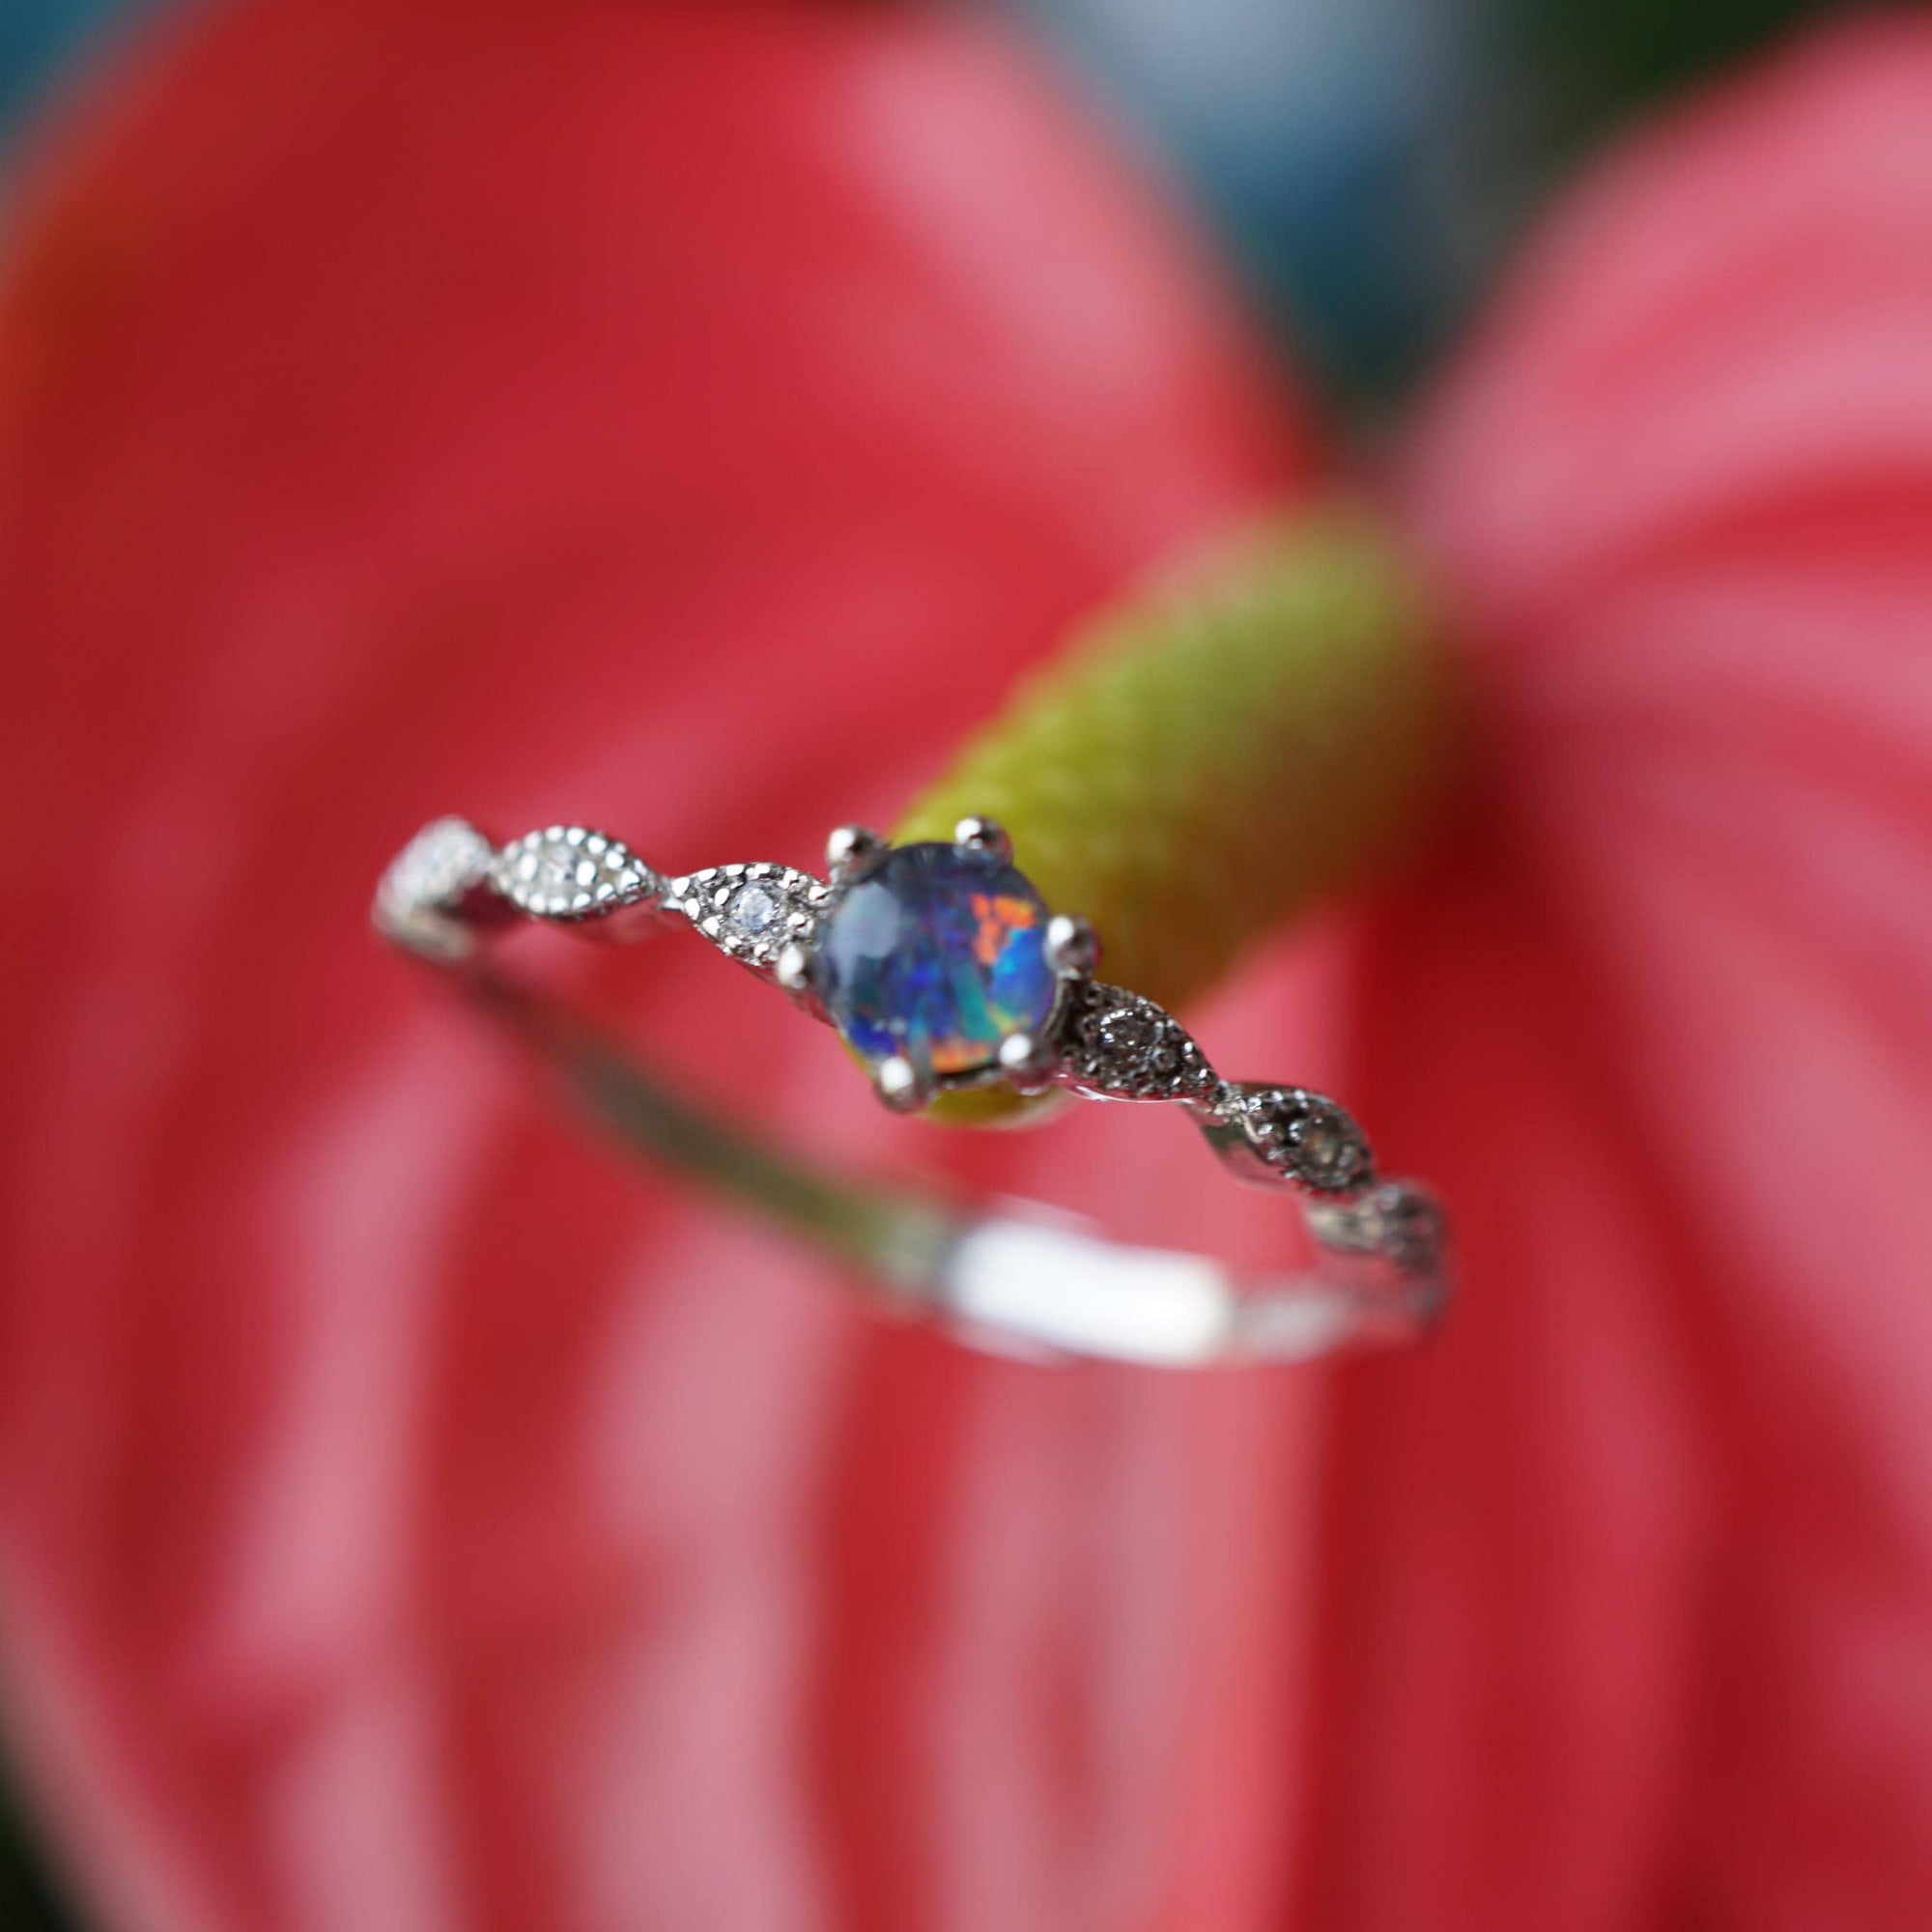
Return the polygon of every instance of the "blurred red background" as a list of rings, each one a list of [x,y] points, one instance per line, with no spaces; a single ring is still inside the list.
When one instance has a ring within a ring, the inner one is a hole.
[[[1471,806],[1425,874],[1366,915],[1258,964],[1199,1021],[1215,1053],[1334,1086],[1456,1208],[1468,1290],[1432,1352],[1330,1375],[1044,1374],[870,1324],[824,1270],[592,1153],[530,1100],[516,1070],[368,940],[362,908],[387,852],[437,810],[517,826],[564,813],[637,831],[664,864],[809,855],[828,823],[892,812],[1067,624],[1153,564],[1334,471],[1235,315],[1208,247],[1000,26],[946,14],[822,7],[469,7],[292,0],[187,20],[99,86],[27,164],[0,301],[0,608],[5,610],[4,1264],[0,1265],[0,1581],[14,1753],[91,1913],[128,1928],[887,1928],[1922,1926],[1932,1898],[1932,1327],[1919,1194],[1932,1144],[1932,30],[1879,23],[1814,42],[1634,141],[1567,202],[1412,429],[1386,490],[1466,655],[1477,715]],[[910,1129],[877,1119],[836,1050],[702,959],[621,963],[639,1031],[835,1151],[903,1164]],[[1091,1207],[1162,1240],[1269,1237],[1172,1139],[1092,1111],[1047,1136],[915,1143],[954,1173]]]

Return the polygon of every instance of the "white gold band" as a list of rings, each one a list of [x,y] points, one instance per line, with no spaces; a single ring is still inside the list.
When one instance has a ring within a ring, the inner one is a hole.
[[[622,842],[586,827],[554,826],[498,846],[463,819],[443,818],[422,830],[384,875],[372,912],[379,932],[396,945],[451,972],[563,1076],[578,1099],[615,1132],[838,1256],[860,1275],[873,1302],[899,1318],[933,1321],[980,1347],[1041,1356],[1082,1356],[1173,1367],[1312,1359],[1415,1339],[1436,1320],[1450,1295],[1443,1217],[1428,1191],[1409,1181],[1378,1179],[1361,1130],[1335,1102],[1298,1088],[1222,1080],[1181,1026],[1151,1001],[1094,978],[1098,943],[1081,921],[1047,916],[1011,862],[1004,834],[987,820],[962,821],[953,851],[1009,893],[991,901],[1009,919],[974,956],[948,960],[983,1033],[973,1060],[948,1033],[943,1059],[920,1026],[935,1009],[929,970],[899,1011],[879,1012],[875,974],[859,1017],[826,961],[841,908],[864,883],[882,893],[893,847],[852,827],[832,835],[826,879],[778,864],[728,865],[674,878],[658,874]],[[517,918],[624,940],[685,925],[867,1051],[880,1098],[904,1111],[945,1087],[997,1084],[1031,1093],[1057,1087],[1090,1098],[1179,1104],[1232,1174],[1294,1197],[1315,1255],[1309,1273],[1249,1280],[1206,1257],[1121,1245],[1072,1223],[1063,1211],[1002,1208],[976,1216],[903,1190],[864,1187],[816,1171],[668,1095],[619,1050],[544,996],[500,974],[480,942]],[[1038,985],[1034,1019],[996,1037],[983,1032],[988,971]]]

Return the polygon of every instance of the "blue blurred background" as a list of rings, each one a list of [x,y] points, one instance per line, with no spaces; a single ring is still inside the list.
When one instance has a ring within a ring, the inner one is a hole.
[[[1374,407],[1403,392],[1446,342],[1545,190],[1605,133],[1652,101],[1832,7],[1815,0],[1621,0],[1598,7],[1568,0],[1025,0],[1025,6],[1120,117],[1177,172],[1231,247],[1252,296],[1316,364],[1330,390]]]

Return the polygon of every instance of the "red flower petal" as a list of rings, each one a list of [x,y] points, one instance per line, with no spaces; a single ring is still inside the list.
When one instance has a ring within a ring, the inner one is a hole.
[[[528,1098],[519,1072],[368,939],[366,895],[386,854],[427,814],[456,807],[510,831],[568,812],[611,824],[665,865],[810,855],[832,822],[890,811],[1065,623],[1151,560],[1272,499],[1307,462],[1187,253],[990,29],[867,9],[425,8],[299,2],[234,13],[123,93],[42,190],[0,315],[0,598],[13,640],[0,772],[9,810],[0,1551],[26,1756],[112,1923],[150,1928],[1068,1925],[1144,1918],[1174,1885],[1176,1790],[1220,1833],[1194,1694],[1200,1632],[1254,1622],[1238,1489],[1204,1512],[1202,1476],[1272,1440],[1268,1400],[1128,1378],[1058,1380],[874,1327],[821,1271],[665,1187],[622,1179]],[[835,1148],[902,1148],[835,1047],[736,976],[673,950],[625,965],[644,1032]],[[993,1179],[1038,1158],[1010,1141],[979,1155]]]
[[[1364,1006],[1364,1110],[1406,1166],[1437,1177],[1461,1213],[1469,1292],[1439,1354],[1364,1376],[1347,1400],[1332,1494],[1339,1526],[1316,1923],[1501,1928],[1682,1922],[1776,1927],[1919,1924],[1932,1903],[1932,1225],[1918,1211],[1932,1158],[1932,31],[1918,22],[1869,27],[1811,46],[1657,131],[1599,174],[1535,252],[1416,445],[1412,507],[1475,644],[1492,762],[1479,802],[1484,849],[1390,923]]]
[[[15,927],[1,964],[9,1084],[0,1548],[32,1764],[128,1925],[1264,1925],[1293,1883],[1312,1924],[1918,1923],[1928,1774],[1925,1238],[1903,1213],[1925,1159],[1925,451],[1926,36],[1868,29],[1762,77],[1617,162],[1546,247],[1421,443],[1413,503],[1474,639],[1490,708],[1485,844],[1393,914],[1375,943],[1354,1096],[1400,1164],[1439,1177],[1460,1211],[1471,1290],[1441,1350],[1346,1383],[1324,1496],[1304,1378],[1042,1378],[866,1324],[810,1270],[664,1189],[628,1187],[528,1110],[514,1075],[366,948],[361,898],[398,834],[451,803],[516,824],[582,810],[675,863],[758,849],[795,857],[831,818],[889,805],[1062,622],[1142,562],[1279,484],[1252,383],[1143,213],[994,43],[891,15],[556,11],[448,25],[318,1],[237,17],[69,165],[0,327],[0,593],[23,639],[6,758]],[[643,1020],[847,1151],[900,1145],[818,1038],[696,959],[638,966]],[[1219,1189],[1177,1191],[1143,1124],[1094,1118],[1070,1138],[975,1149],[983,1178],[1018,1186],[1034,1165],[1171,1239],[1236,1212]],[[1333,999],[1250,990],[1209,1024],[1255,1065],[1323,1073],[1307,1040]],[[1335,1581],[1310,1621],[1319,1531]]]

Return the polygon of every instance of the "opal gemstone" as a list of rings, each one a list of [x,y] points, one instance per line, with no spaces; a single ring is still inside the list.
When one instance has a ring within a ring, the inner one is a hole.
[[[1057,978],[1045,955],[1046,908],[1031,883],[1009,863],[968,848],[934,841],[890,849],[841,891],[821,924],[818,943],[820,987],[828,1011],[844,1037],[872,1064],[899,1054],[942,1081],[995,1066],[1001,1040],[1013,1032],[1038,1033],[1050,1019],[1058,993]]]

